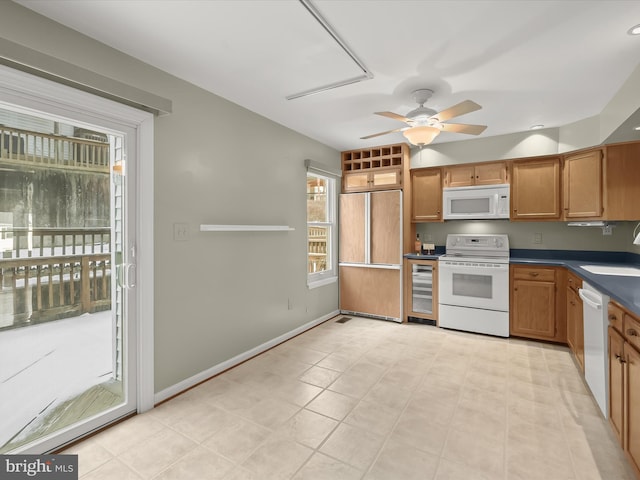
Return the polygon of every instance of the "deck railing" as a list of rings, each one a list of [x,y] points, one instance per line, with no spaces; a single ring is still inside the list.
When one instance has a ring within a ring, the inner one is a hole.
[[[112,256],[109,228],[81,229],[9,229],[5,227],[2,231],[4,244],[0,264],[0,293],[4,296],[1,328],[14,327],[104,310],[111,307]]]
[[[84,138],[70,137],[59,135],[42,133],[8,127],[0,125],[0,160],[4,163],[23,165],[105,172],[109,171],[110,158],[109,143],[102,140]]]
[[[4,258],[14,258],[42,256],[70,255],[94,253],[108,253],[110,249],[110,228],[36,228],[32,229],[24,228],[16,228],[0,225],[0,255]]]
[[[86,255],[29,258],[9,260],[0,260],[0,283],[3,289],[9,288],[13,297],[13,326],[19,326],[27,322],[43,321],[89,313],[109,308],[111,303],[111,275],[112,267],[110,254],[90,254]]]

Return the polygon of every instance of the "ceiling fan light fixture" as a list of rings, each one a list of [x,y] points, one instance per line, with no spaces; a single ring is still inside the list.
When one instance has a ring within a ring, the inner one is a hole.
[[[439,128],[428,126],[419,126],[406,129],[403,134],[411,144],[415,145],[420,146],[426,145],[430,143],[437,137],[440,132]]]

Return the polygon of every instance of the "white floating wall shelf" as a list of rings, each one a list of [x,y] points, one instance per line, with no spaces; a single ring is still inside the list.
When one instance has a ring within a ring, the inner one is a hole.
[[[243,231],[247,232],[276,231],[293,231],[296,229],[285,225],[283,226],[279,225],[212,225],[202,224],[200,227],[200,231],[207,232],[211,232],[215,231],[220,232],[238,232]]]

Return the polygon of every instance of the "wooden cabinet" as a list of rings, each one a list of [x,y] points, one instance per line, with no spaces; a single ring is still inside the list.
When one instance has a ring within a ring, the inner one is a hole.
[[[407,259],[405,262],[405,281],[404,316],[407,321],[409,317],[437,321],[438,295],[438,262],[434,260],[427,260]]]
[[[409,146],[405,144],[396,144],[372,148],[341,152],[342,162],[342,192],[354,192],[401,189],[403,185],[403,168],[409,161]]]
[[[624,451],[627,458],[637,477],[640,478],[640,352],[637,347],[640,346],[640,319],[612,301],[609,306],[609,333],[608,337],[609,359],[609,422]],[[619,321],[622,314],[622,323]],[[622,330],[618,329],[622,324]]]
[[[605,161],[605,216],[607,220],[624,220],[637,221],[640,217],[640,170],[638,162],[640,155],[640,142],[630,142],[606,146]]]
[[[529,338],[561,342],[566,341],[566,334],[563,328],[559,328],[565,318],[563,312],[559,307],[564,305],[563,298],[559,298],[557,284],[561,277],[564,270],[556,267],[542,267],[519,265],[511,265],[510,269],[511,279],[510,318],[510,335]]]
[[[624,390],[624,411],[625,415],[624,422],[625,429],[624,443],[624,447],[626,455],[636,475],[640,478],[640,355],[636,349],[630,346],[629,342],[624,342],[624,353],[626,372],[625,378],[626,382]]]
[[[402,300],[400,269],[394,269],[352,266],[339,266],[340,284],[339,288],[340,300],[340,311],[357,313],[401,321],[401,298]]]
[[[394,168],[392,169],[386,169],[373,172],[357,172],[345,173],[343,176],[343,192],[367,191],[383,189],[392,189],[401,188],[402,184],[402,172],[401,168]]]
[[[442,221],[442,170],[439,168],[423,168],[411,170],[411,196],[412,222]]]
[[[508,183],[506,162],[495,162],[457,165],[444,168],[444,187],[454,187],[479,185],[503,184]]]
[[[402,215],[401,204],[402,191],[395,190],[371,192],[342,194],[340,198],[340,242],[339,251],[340,309],[347,312],[367,314],[400,321],[402,297],[401,265],[402,261],[401,242]]]
[[[511,220],[559,220],[561,216],[561,194],[560,157],[552,156],[513,161],[511,166],[512,170],[511,179]]]
[[[604,213],[603,190],[603,149],[599,148],[571,154],[564,156],[563,175],[563,212],[565,220],[582,219],[601,219]]]
[[[618,331],[610,324],[608,339],[609,365],[609,422],[617,438],[620,445],[624,447],[624,360],[624,339],[619,331]]]
[[[578,293],[578,289],[582,287],[582,279],[581,279],[569,271],[567,280],[566,317],[567,343],[582,371],[584,374],[584,334],[583,303]]]

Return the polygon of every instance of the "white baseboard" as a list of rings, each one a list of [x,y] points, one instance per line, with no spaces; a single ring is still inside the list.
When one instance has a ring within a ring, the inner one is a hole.
[[[336,316],[340,314],[337,310],[316,319],[273,339],[210,368],[156,393],[154,397],[155,405],[190,388],[198,384],[267,350]]]

